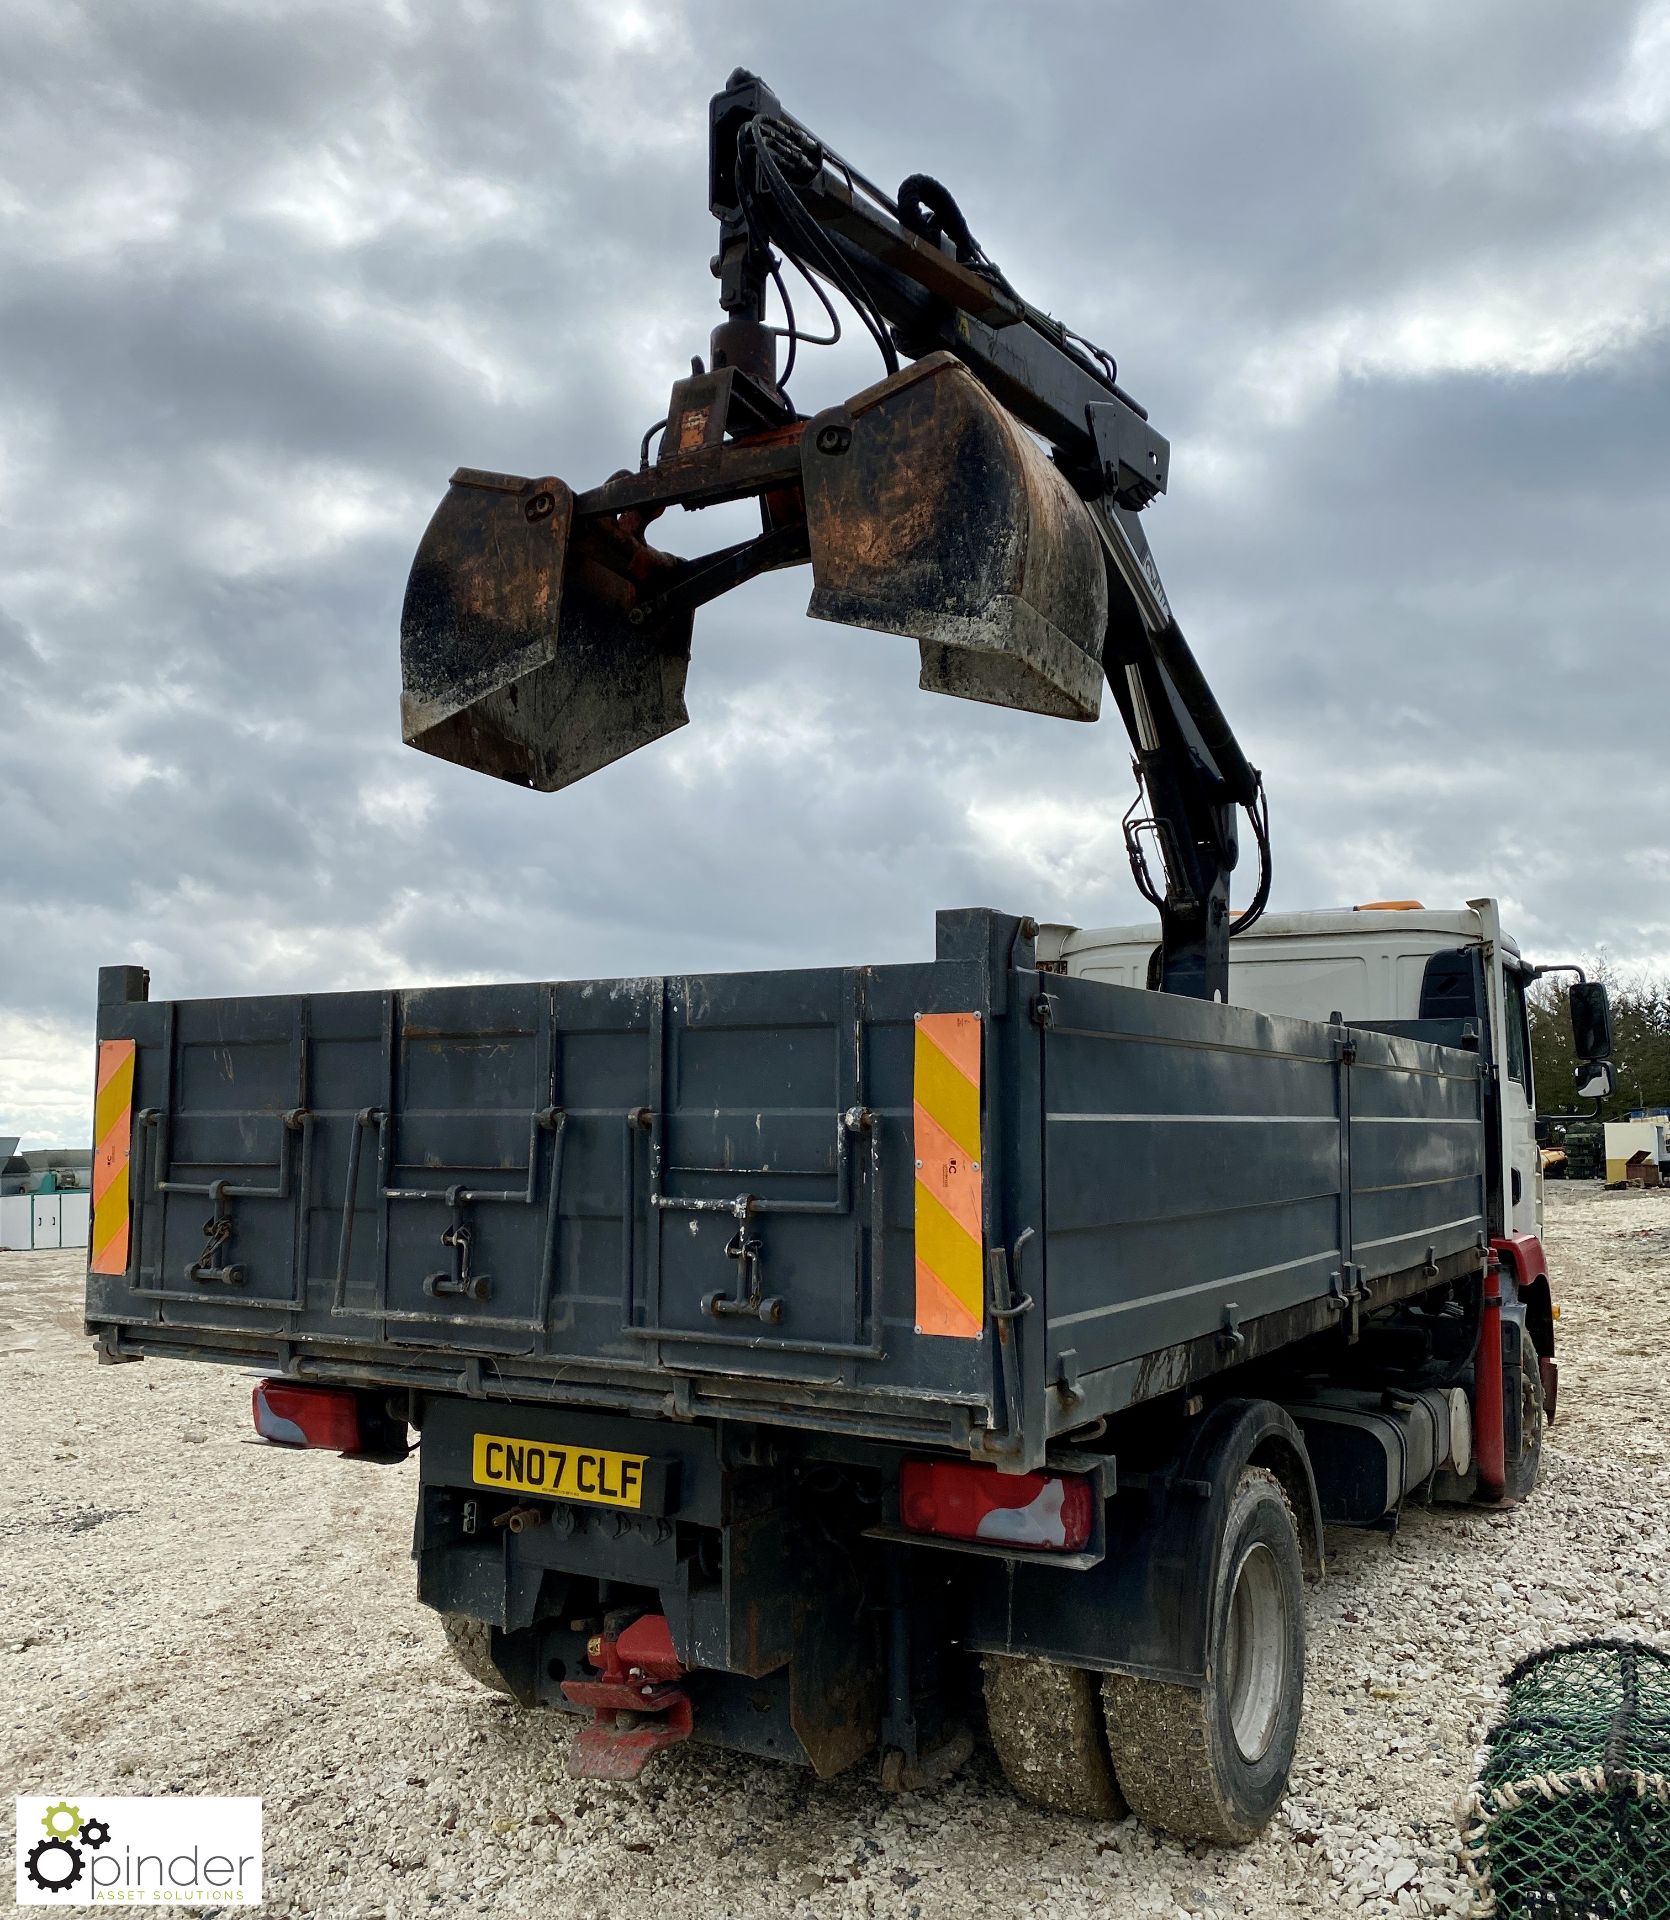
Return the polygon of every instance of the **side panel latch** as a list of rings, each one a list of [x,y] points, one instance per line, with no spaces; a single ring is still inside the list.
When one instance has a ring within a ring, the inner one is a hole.
[[[752,1229],[753,1212],[756,1202],[753,1195],[743,1195],[733,1204],[732,1211],[739,1224],[724,1249],[726,1257],[736,1260],[739,1266],[736,1294],[728,1296],[721,1290],[713,1290],[704,1295],[701,1302],[703,1312],[715,1318],[731,1316],[755,1318],[766,1324],[781,1324],[785,1305],[780,1297],[765,1295],[763,1290],[762,1241]]]

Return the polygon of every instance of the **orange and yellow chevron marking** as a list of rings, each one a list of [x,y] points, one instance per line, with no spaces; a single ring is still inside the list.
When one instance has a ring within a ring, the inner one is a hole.
[[[981,1111],[982,1021],[977,1013],[917,1015],[914,1063],[915,1254],[915,1320],[918,1333],[957,1338],[978,1338],[983,1330],[984,1296]]]
[[[132,1040],[108,1040],[99,1042],[94,1131],[94,1155],[92,1177],[91,1271],[107,1274],[124,1274],[129,1264],[129,1170],[136,1043]]]

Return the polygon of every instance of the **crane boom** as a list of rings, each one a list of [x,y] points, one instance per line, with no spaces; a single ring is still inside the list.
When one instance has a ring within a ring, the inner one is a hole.
[[[916,637],[924,688],[1066,718],[1095,719],[1105,679],[1129,735],[1140,792],[1124,823],[1133,874],[1162,921],[1153,984],[1175,993],[1227,999],[1229,934],[1261,911],[1270,873],[1262,779],[1244,755],[1176,621],[1139,516],[1168,485],[1169,446],[1119,381],[1111,356],[1022,298],[979,246],[949,191],[920,174],[889,196],[788,113],[761,79],[739,69],[710,104],[710,205],[721,234],[713,265],[723,318],[645,441],[639,467],[578,494],[561,481],[458,470],[412,566],[402,624],[403,732],[410,744],[506,779],[554,790],[686,723],[684,688],[695,609],[759,573],[809,561],[813,616]],[[886,377],[843,404],[806,417],[786,392],[802,344],[782,269],[786,261],[803,275],[839,335],[838,299],[857,315],[879,349]],[[644,531],[663,511],[758,498],[761,534],[690,561],[652,547]],[[1231,923],[1228,885],[1238,857],[1237,808],[1250,812],[1262,870],[1252,907]],[[766,318],[773,288],[786,324]]]

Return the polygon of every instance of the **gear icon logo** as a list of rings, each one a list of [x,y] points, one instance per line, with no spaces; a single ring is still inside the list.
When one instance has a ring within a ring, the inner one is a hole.
[[[59,1841],[73,1841],[78,1835],[83,1821],[79,1807],[66,1802],[59,1802],[47,1808],[42,1817],[42,1824],[51,1839]]]
[[[51,1893],[67,1891],[79,1881],[85,1869],[85,1860],[80,1847],[69,1839],[49,1835],[35,1843],[25,1857],[25,1870],[32,1883],[43,1891]]]
[[[84,1818],[81,1806],[64,1800],[48,1805],[40,1820],[45,1836],[35,1841],[25,1854],[24,1869],[31,1884],[48,1894],[66,1894],[82,1880],[87,1870],[87,1854],[107,1846],[111,1837],[110,1823],[94,1815]]]

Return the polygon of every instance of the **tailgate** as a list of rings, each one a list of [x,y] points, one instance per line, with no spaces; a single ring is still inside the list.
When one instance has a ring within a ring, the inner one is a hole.
[[[129,1163],[131,1238],[119,1270],[89,1274],[88,1320],[123,1349],[351,1360],[385,1378],[432,1379],[438,1363],[544,1396],[638,1403],[676,1376],[679,1407],[720,1406],[878,1432],[1000,1423],[1003,1411],[984,1297],[984,1255],[1014,1198],[1014,1175],[978,1163],[949,1202],[963,1222],[960,1320],[918,1258],[921,1016],[959,1014],[976,1130],[995,1108],[994,1077],[1013,1071],[1011,1021],[993,1011],[987,937],[980,959],[945,958],[928,965],[155,1003],[133,997],[138,969],[108,969],[101,985],[100,1042],[134,1042]]]

